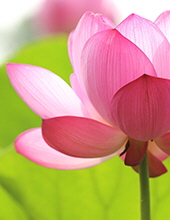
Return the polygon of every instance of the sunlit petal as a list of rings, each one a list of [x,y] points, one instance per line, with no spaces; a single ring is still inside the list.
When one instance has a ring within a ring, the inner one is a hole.
[[[110,103],[113,96],[121,87],[134,80],[145,73],[153,76],[157,76],[156,75],[153,65],[141,50],[131,42],[120,34],[117,30],[108,30],[99,33],[90,38],[90,39],[86,44],[83,51],[82,55],[81,66],[81,73],[84,80],[84,84],[88,95],[90,100],[96,109],[105,120],[109,123],[113,123],[111,115],[110,107]]]
[[[91,159],[77,158],[66,155],[60,152],[55,150],[48,145],[47,144],[44,140],[42,136],[41,129],[39,128],[34,128],[36,129],[31,129],[19,135],[15,142],[15,147],[18,153],[19,153],[30,160],[42,166],[54,169],[68,170],[77,169],[82,169],[94,166],[99,164],[111,158],[116,155],[117,155],[117,152],[114,154],[104,157]]]
[[[81,102],[69,85],[63,80],[61,78],[50,71],[40,67],[30,65],[20,64],[7,64],[7,72],[13,86],[17,92],[20,96],[34,112],[43,118],[48,118],[56,116],[65,115],[73,115],[82,116],[83,114],[81,108]]]
[[[66,116],[64,117],[60,117],[43,120],[42,127],[42,133],[45,140],[51,147],[61,152],[71,156],[78,157],[89,158],[106,156],[110,154],[114,153],[120,149],[123,145],[127,138],[127,136],[120,131],[120,130],[101,123],[97,121],[91,119],[76,117]]]
[[[113,117],[120,129],[129,136],[137,140],[146,141],[154,139],[166,133],[170,128],[170,80],[143,75],[143,76],[125,86],[117,92],[112,101],[112,109]]]
[[[160,137],[155,139],[156,140],[154,140],[158,147],[164,152],[169,155],[170,155],[170,132],[167,132],[167,133]]]
[[[114,28],[114,25],[110,20],[103,16],[99,14],[95,14],[90,12],[88,12],[84,14],[80,20],[73,34],[70,35],[68,44],[69,46],[70,55],[73,67],[74,67],[74,71],[78,74],[78,79],[82,78],[81,77],[79,69],[80,69],[80,59],[82,50],[87,40],[93,35],[101,31]]]
[[[154,23],[157,25],[167,38],[169,41],[170,43],[170,11],[166,11],[161,14],[159,16]]]
[[[124,20],[123,21],[122,23],[118,25],[117,29],[126,37],[133,42],[143,51],[153,64],[157,73],[157,76],[170,79],[170,45],[167,39],[156,25],[152,22],[146,19],[134,14],[132,14]]]

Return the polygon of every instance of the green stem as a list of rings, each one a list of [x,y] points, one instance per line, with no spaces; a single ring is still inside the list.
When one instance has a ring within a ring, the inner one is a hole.
[[[151,220],[150,213],[150,198],[149,181],[148,165],[148,161],[147,156],[146,154],[142,162],[139,166],[140,185],[141,202],[141,220]]]

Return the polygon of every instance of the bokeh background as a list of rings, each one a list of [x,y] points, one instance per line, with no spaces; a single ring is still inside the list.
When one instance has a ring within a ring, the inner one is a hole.
[[[0,219],[5,220],[92,220],[109,220],[113,219],[128,220],[135,220],[140,218],[140,213],[139,204],[140,200],[139,191],[139,176],[129,167],[125,167],[118,156],[102,164],[95,167],[83,170],[68,171],[54,170],[42,167],[31,162],[15,152],[13,145],[14,138],[23,131],[41,125],[41,119],[30,110],[23,101],[19,98],[10,84],[5,69],[5,63],[12,62],[31,64],[40,66],[49,69],[60,76],[69,83],[69,76],[72,72],[72,68],[68,57],[67,46],[68,31],[60,33],[53,31],[48,31],[37,18],[43,6],[44,0],[6,0],[0,2]],[[113,2],[113,20],[118,23],[131,13],[135,13],[154,21],[160,13],[166,10],[170,10],[170,2],[164,0],[160,1],[146,0],[141,1],[135,0],[107,0]],[[170,220],[170,171],[164,175],[150,180],[151,186],[151,208],[153,220]],[[165,164],[170,170],[170,159],[166,159]],[[81,6],[81,0],[78,0],[76,6]]]

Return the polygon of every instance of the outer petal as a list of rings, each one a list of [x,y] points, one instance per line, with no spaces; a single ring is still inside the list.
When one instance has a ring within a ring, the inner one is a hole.
[[[117,92],[113,98],[111,106],[114,120],[115,120],[119,128],[126,134],[134,139],[144,141],[152,140],[166,133],[170,128],[170,80],[143,75],[143,76],[125,86]]]
[[[109,123],[113,123],[110,110],[110,103],[113,96],[121,87],[134,80],[145,73],[151,75],[156,76],[154,68],[152,64],[142,51],[135,45],[130,41],[123,36],[116,30],[108,30],[99,33],[90,38],[86,44],[82,53],[81,66],[81,73],[83,78],[87,93],[92,103],[96,109],[105,120]]]
[[[113,28],[114,26],[112,22],[103,16],[98,14],[94,14],[90,12],[88,12],[84,14],[84,15],[80,20],[74,32],[75,33],[71,33],[68,44],[69,46],[69,52],[73,67],[74,67],[74,71],[79,75],[79,70],[81,53],[84,46],[86,42],[90,37],[96,33],[104,30]],[[80,76],[77,77],[80,78]]]
[[[63,115],[75,115],[82,116],[81,106],[81,102],[74,92],[67,84],[66,82],[59,77],[53,73],[48,70],[38,67],[30,65],[18,64],[7,64],[7,72],[13,86],[22,99],[27,103],[30,108],[42,118],[46,118]]]
[[[161,175],[167,172],[167,169],[166,168],[160,160],[151,153],[148,150],[148,154],[149,168],[149,173],[150,177],[156,177]]]
[[[121,131],[117,129],[101,123],[97,121],[91,119],[76,117],[66,116],[64,117],[60,117],[43,120],[42,127],[42,133],[45,141],[53,148],[65,154],[76,157],[90,158],[107,156],[119,150],[122,146],[127,138]]]
[[[164,152],[156,145],[155,140],[158,140],[156,139],[153,141],[149,141],[148,144],[148,148],[151,154],[152,152],[153,156],[154,156],[161,161],[162,161],[168,158],[170,156]],[[123,160],[125,160],[127,152],[126,146],[125,144],[124,149],[125,149],[123,154],[120,154],[121,157],[119,157]]]
[[[167,169],[166,168],[160,160],[156,157],[149,151],[148,152],[148,159],[149,173],[149,177],[157,177],[167,172]],[[132,168],[134,169],[134,170],[138,172],[138,166]]]
[[[139,165],[142,161],[145,155],[147,150],[148,144],[147,142],[143,142],[136,140],[130,139],[129,142],[129,148],[127,150],[125,160],[125,165],[134,166]]]
[[[48,167],[48,168],[65,170],[80,169],[91,167],[99,164],[107,160],[116,155],[116,153],[108,156],[106,157],[91,159],[75,158],[61,153],[53,149],[47,145],[42,136],[40,127],[35,129],[31,129],[19,135],[15,142],[15,147],[18,153],[22,154],[24,156],[30,160],[42,166]]]
[[[167,133],[160,137],[155,139],[154,141],[161,150],[167,154],[170,155],[170,132]]]
[[[167,39],[156,25],[150,21],[143,18],[134,14],[133,14],[128,17],[120,24],[119,24],[117,28],[120,32],[122,34],[137,45],[142,51],[146,54],[153,64],[156,70],[158,76],[165,78],[169,78],[170,80],[170,45]]]
[[[169,156],[169,155],[162,151],[155,142],[156,139],[157,141],[157,137],[154,141],[149,141],[149,147],[148,147],[150,152],[157,158],[161,161],[162,161],[168,158]]]
[[[167,38],[169,41],[170,43],[170,11],[166,11],[161,14],[159,16],[154,23],[158,26]]]

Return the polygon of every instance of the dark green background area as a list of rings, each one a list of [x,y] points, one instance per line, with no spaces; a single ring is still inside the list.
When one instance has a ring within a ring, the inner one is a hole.
[[[140,200],[139,193],[139,176],[129,167],[124,166],[123,162],[117,157],[95,167],[83,170],[68,171],[54,170],[42,167],[31,162],[15,152],[12,143],[17,135],[23,131],[35,127],[41,126],[41,119],[31,111],[23,101],[18,96],[10,84],[5,69],[4,65],[0,70],[0,144],[1,148],[0,155],[0,219],[5,220],[85,220],[117,220],[135,220],[140,219],[140,213],[139,204]],[[23,63],[37,65],[48,69],[59,75],[69,83],[69,76],[72,71],[67,52],[67,36],[55,36],[47,39],[42,39],[30,44],[21,50],[10,62]],[[169,220],[170,216],[170,211],[169,207],[170,201],[170,172],[160,177],[151,180],[152,220],[158,220],[162,219]],[[168,168],[170,167],[170,159],[164,161]]]

